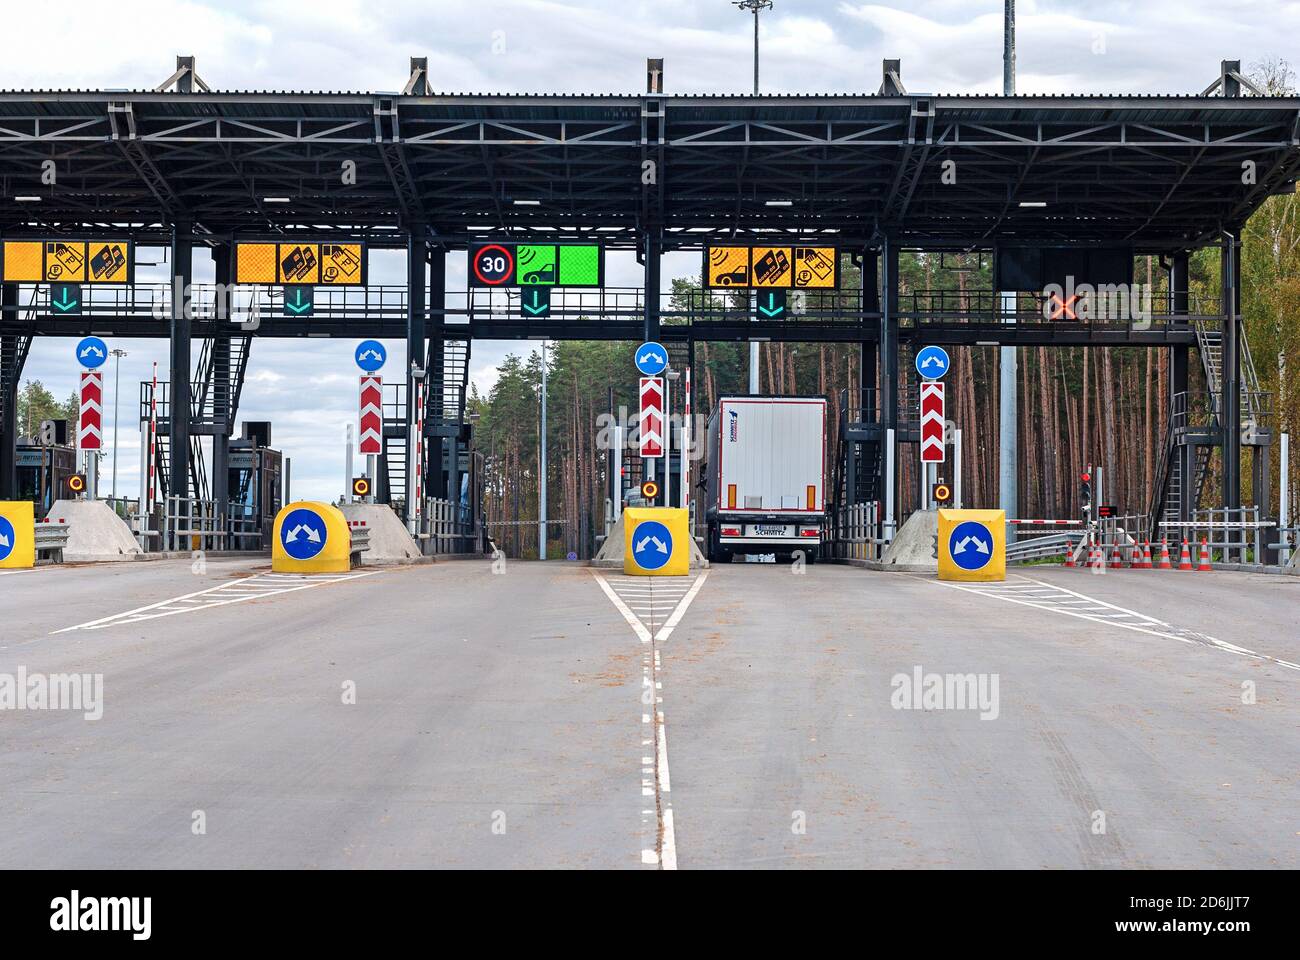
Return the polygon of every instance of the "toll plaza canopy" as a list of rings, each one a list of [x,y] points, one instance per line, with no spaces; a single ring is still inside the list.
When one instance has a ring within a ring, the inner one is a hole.
[[[129,223],[141,240],[178,222],[191,224],[199,239],[237,234],[340,233],[401,247],[413,225],[451,244],[483,231],[598,231],[609,245],[639,247],[647,234],[673,247],[697,245],[711,233],[737,237],[766,231],[833,232],[841,245],[865,245],[885,234],[906,247],[972,248],[1008,242],[1122,244],[1146,253],[1195,247],[1237,228],[1270,194],[1292,189],[1300,166],[1300,100],[1292,97],[1174,96],[773,95],[543,95],[189,91],[0,91],[0,230],[9,233],[50,225],[116,232]],[[43,162],[54,160],[56,187],[42,181]]]

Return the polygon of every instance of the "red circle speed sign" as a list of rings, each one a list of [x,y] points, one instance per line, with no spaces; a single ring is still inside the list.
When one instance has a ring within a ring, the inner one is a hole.
[[[514,276],[515,260],[513,251],[508,247],[498,244],[490,244],[472,249],[472,268],[475,276],[480,283],[487,286],[499,286],[507,284]]]

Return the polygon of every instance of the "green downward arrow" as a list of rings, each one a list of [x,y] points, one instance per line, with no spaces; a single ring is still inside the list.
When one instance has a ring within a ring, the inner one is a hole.
[[[63,294],[64,300],[52,300],[52,305],[62,312],[67,312],[77,307],[80,301],[74,299],[67,299],[66,289]]]
[[[286,308],[296,314],[300,314],[312,308],[312,304],[309,299],[304,303],[302,300],[302,293],[301,289],[295,289],[295,301],[291,304],[286,302]]]
[[[544,303],[539,303],[540,296],[540,292],[536,290],[530,290],[531,304],[524,304],[525,311],[534,316],[543,313],[549,309],[549,301]]]
[[[785,308],[784,304],[778,306],[775,301],[776,297],[775,293],[769,293],[768,304],[766,307],[759,305],[759,312],[769,317],[773,317],[783,313]]]

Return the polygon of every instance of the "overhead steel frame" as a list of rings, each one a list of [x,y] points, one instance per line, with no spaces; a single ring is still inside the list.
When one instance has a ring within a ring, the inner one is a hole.
[[[852,249],[989,249],[1005,243],[1126,244],[1141,252],[1177,255],[1234,234],[1268,195],[1292,188],[1300,165],[1300,100],[1240,96],[1240,66],[1225,60],[1217,86],[1195,97],[1008,97],[907,95],[889,63],[881,93],[873,96],[457,96],[430,92],[426,64],[415,60],[404,94],[212,92],[195,77],[192,60],[181,60],[173,79],[179,92],[0,92],[0,235],[51,229],[80,236],[119,235],[126,224],[139,241],[213,245],[259,230],[285,237],[327,234],[366,240],[374,248],[408,246],[413,225],[436,224],[430,235],[451,250],[490,230],[496,236],[598,236],[611,248],[637,249],[646,262],[646,290],[657,291],[658,253],[715,240],[814,239]],[[890,322],[900,320],[897,340],[918,335],[887,286],[879,311],[870,311],[867,291],[855,325],[700,324],[707,335],[870,342],[881,334],[880,374],[898,362]],[[545,325],[474,322],[472,335],[593,336],[562,313]],[[13,302],[1,322],[4,333],[81,331],[89,321],[38,315],[25,328]],[[1018,329],[1002,332],[999,342],[1101,342],[1107,334]],[[157,327],[135,314],[105,318],[124,335],[157,335]],[[413,357],[422,312],[410,293],[402,324]],[[662,313],[654,294],[642,298],[639,333],[654,332]],[[1182,335],[1146,336],[1122,330],[1112,342],[1179,345]],[[972,342],[955,324],[924,329],[939,342]],[[57,189],[39,183],[40,163],[51,158],[59,169]],[[173,304],[167,334],[186,340],[189,326]],[[943,184],[935,171],[949,159],[959,167],[957,184]],[[328,335],[359,335],[358,323],[322,326]],[[1242,161],[1258,165],[1256,183],[1241,184]],[[612,321],[604,335],[629,336],[637,327]],[[642,180],[645,160],[656,159],[654,191]],[[354,164],[356,182],[340,186],[339,167]],[[41,195],[39,206],[11,202],[23,194]],[[173,343],[173,359],[183,360],[189,346]],[[390,336],[389,319],[366,328]],[[189,391],[181,375],[173,403]],[[173,489],[185,472],[172,470]]]

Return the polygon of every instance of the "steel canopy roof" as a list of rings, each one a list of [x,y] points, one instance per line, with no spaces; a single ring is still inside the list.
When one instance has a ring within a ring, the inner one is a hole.
[[[437,94],[424,96],[337,92],[170,92],[106,91],[0,91],[0,231],[106,229],[112,224],[159,225],[186,220],[215,235],[336,230],[396,244],[395,231],[422,224],[452,244],[479,232],[541,229],[600,230],[612,244],[635,245],[647,232],[663,236],[669,246],[698,244],[708,234],[760,236],[773,230],[836,233],[847,243],[868,243],[888,234],[904,245],[962,247],[1010,243],[1122,244],[1149,251],[1197,246],[1224,229],[1235,230],[1269,195],[1289,188],[1300,173],[1300,98],[1180,96],[807,95]],[[41,164],[55,160],[56,186],[41,184]],[[342,176],[347,163],[355,164],[355,184]],[[1256,182],[1242,182],[1251,163]]]

